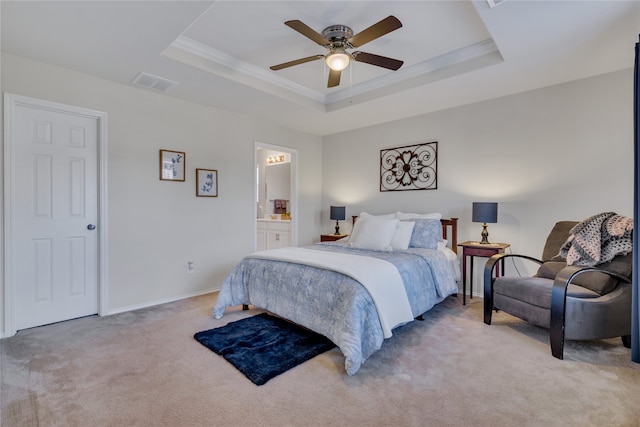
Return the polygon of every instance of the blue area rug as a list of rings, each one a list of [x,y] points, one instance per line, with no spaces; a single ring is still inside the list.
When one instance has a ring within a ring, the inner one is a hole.
[[[336,346],[330,340],[323,336],[277,317],[263,313],[258,315],[232,322],[222,327],[196,333],[194,338],[209,349],[222,356],[256,385],[262,385],[271,379],[304,362]]]

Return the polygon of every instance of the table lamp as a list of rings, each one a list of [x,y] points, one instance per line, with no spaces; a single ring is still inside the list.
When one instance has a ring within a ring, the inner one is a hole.
[[[347,209],[343,206],[331,206],[330,209],[330,219],[336,221],[335,231],[335,235],[339,235],[340,234],[339,229],[339,220],[345,220],[346,210]]]
[[[483,223],[483,229],[481,235],[482,239],[480,243],[483,244],[489,244],[488,238],[487,223],[497,223],[497,216],[498,204],[493,202],[473,202],[472,207],[472,221],[475,222]]]

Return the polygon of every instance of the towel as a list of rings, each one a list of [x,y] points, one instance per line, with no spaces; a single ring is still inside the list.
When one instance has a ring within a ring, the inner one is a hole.
[[[287,204],[287,200],[281,199],[275,199],[274,202],[274,213],[279,214],[277,213],[281,214],[286,213]]]

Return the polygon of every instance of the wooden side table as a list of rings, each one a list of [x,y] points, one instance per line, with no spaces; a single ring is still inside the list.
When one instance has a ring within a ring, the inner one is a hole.
[[[339,235],[333,234],[324,234],[320,236],[321,240],[321,242],[330,241],[335,241],[339,240],[348,236],[348,234],[337,234]]]
[[[511,245],[507,243],[491,243],[485,244],[475,241],[467,241],[457,245],[462,247],[462,258],[463,264],[462,268],[463,282],[463,305],[466,305],[466,283],[467,273],[466,262],[468,255],[470,258],[470,299],[473,299],[473,273],[474,257],[478,256],[488,258],[496,254],[504,253],[506,248]],[[502,259],[500,263],[496,267],[496,275],[500,275],[500,267],[502,267],[502,274],[504,274],[504,259]]]

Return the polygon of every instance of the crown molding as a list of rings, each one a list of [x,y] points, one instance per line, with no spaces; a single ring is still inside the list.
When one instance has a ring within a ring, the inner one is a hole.
[[[410,66],[358,84],[348,88],[328,94],[325,101],[328,106],[350,98],[370,92],[378,91],[388,86],[394,86],[404,81],[427,75],[479,57],[494,53],[498,51],[497,47],[492,39],[487,39],[482,41],[469,45]]]
[[[170,46],[201,57],[231,70],[287,90],[306,97],[316,102],[325,103],[325,95],[284,78],[264,69],[240,60],[224,52],[214,49],[209,46],[184,36],[179,36]],[[225,74],[224,77],[228,78],[229,76]]]
[[[213,74],[236,81],[262,91],[276,95],[301,104],[305,104],[329,112],[388,95],[392,93],[431,83],[458,74],[498,63],[504,62],[494,41],[490,38],[443,54],[413,65],[355,85],[347,85],[326,95],[284,78],[267,70],[240,60],[226,53],[184,36],[179,36],[162,54],[173,59],[202,69]],[[208,66],[203,66],[191,60],[193,56],[205,61]],[[190,54],[188,58],[184,53]]]

